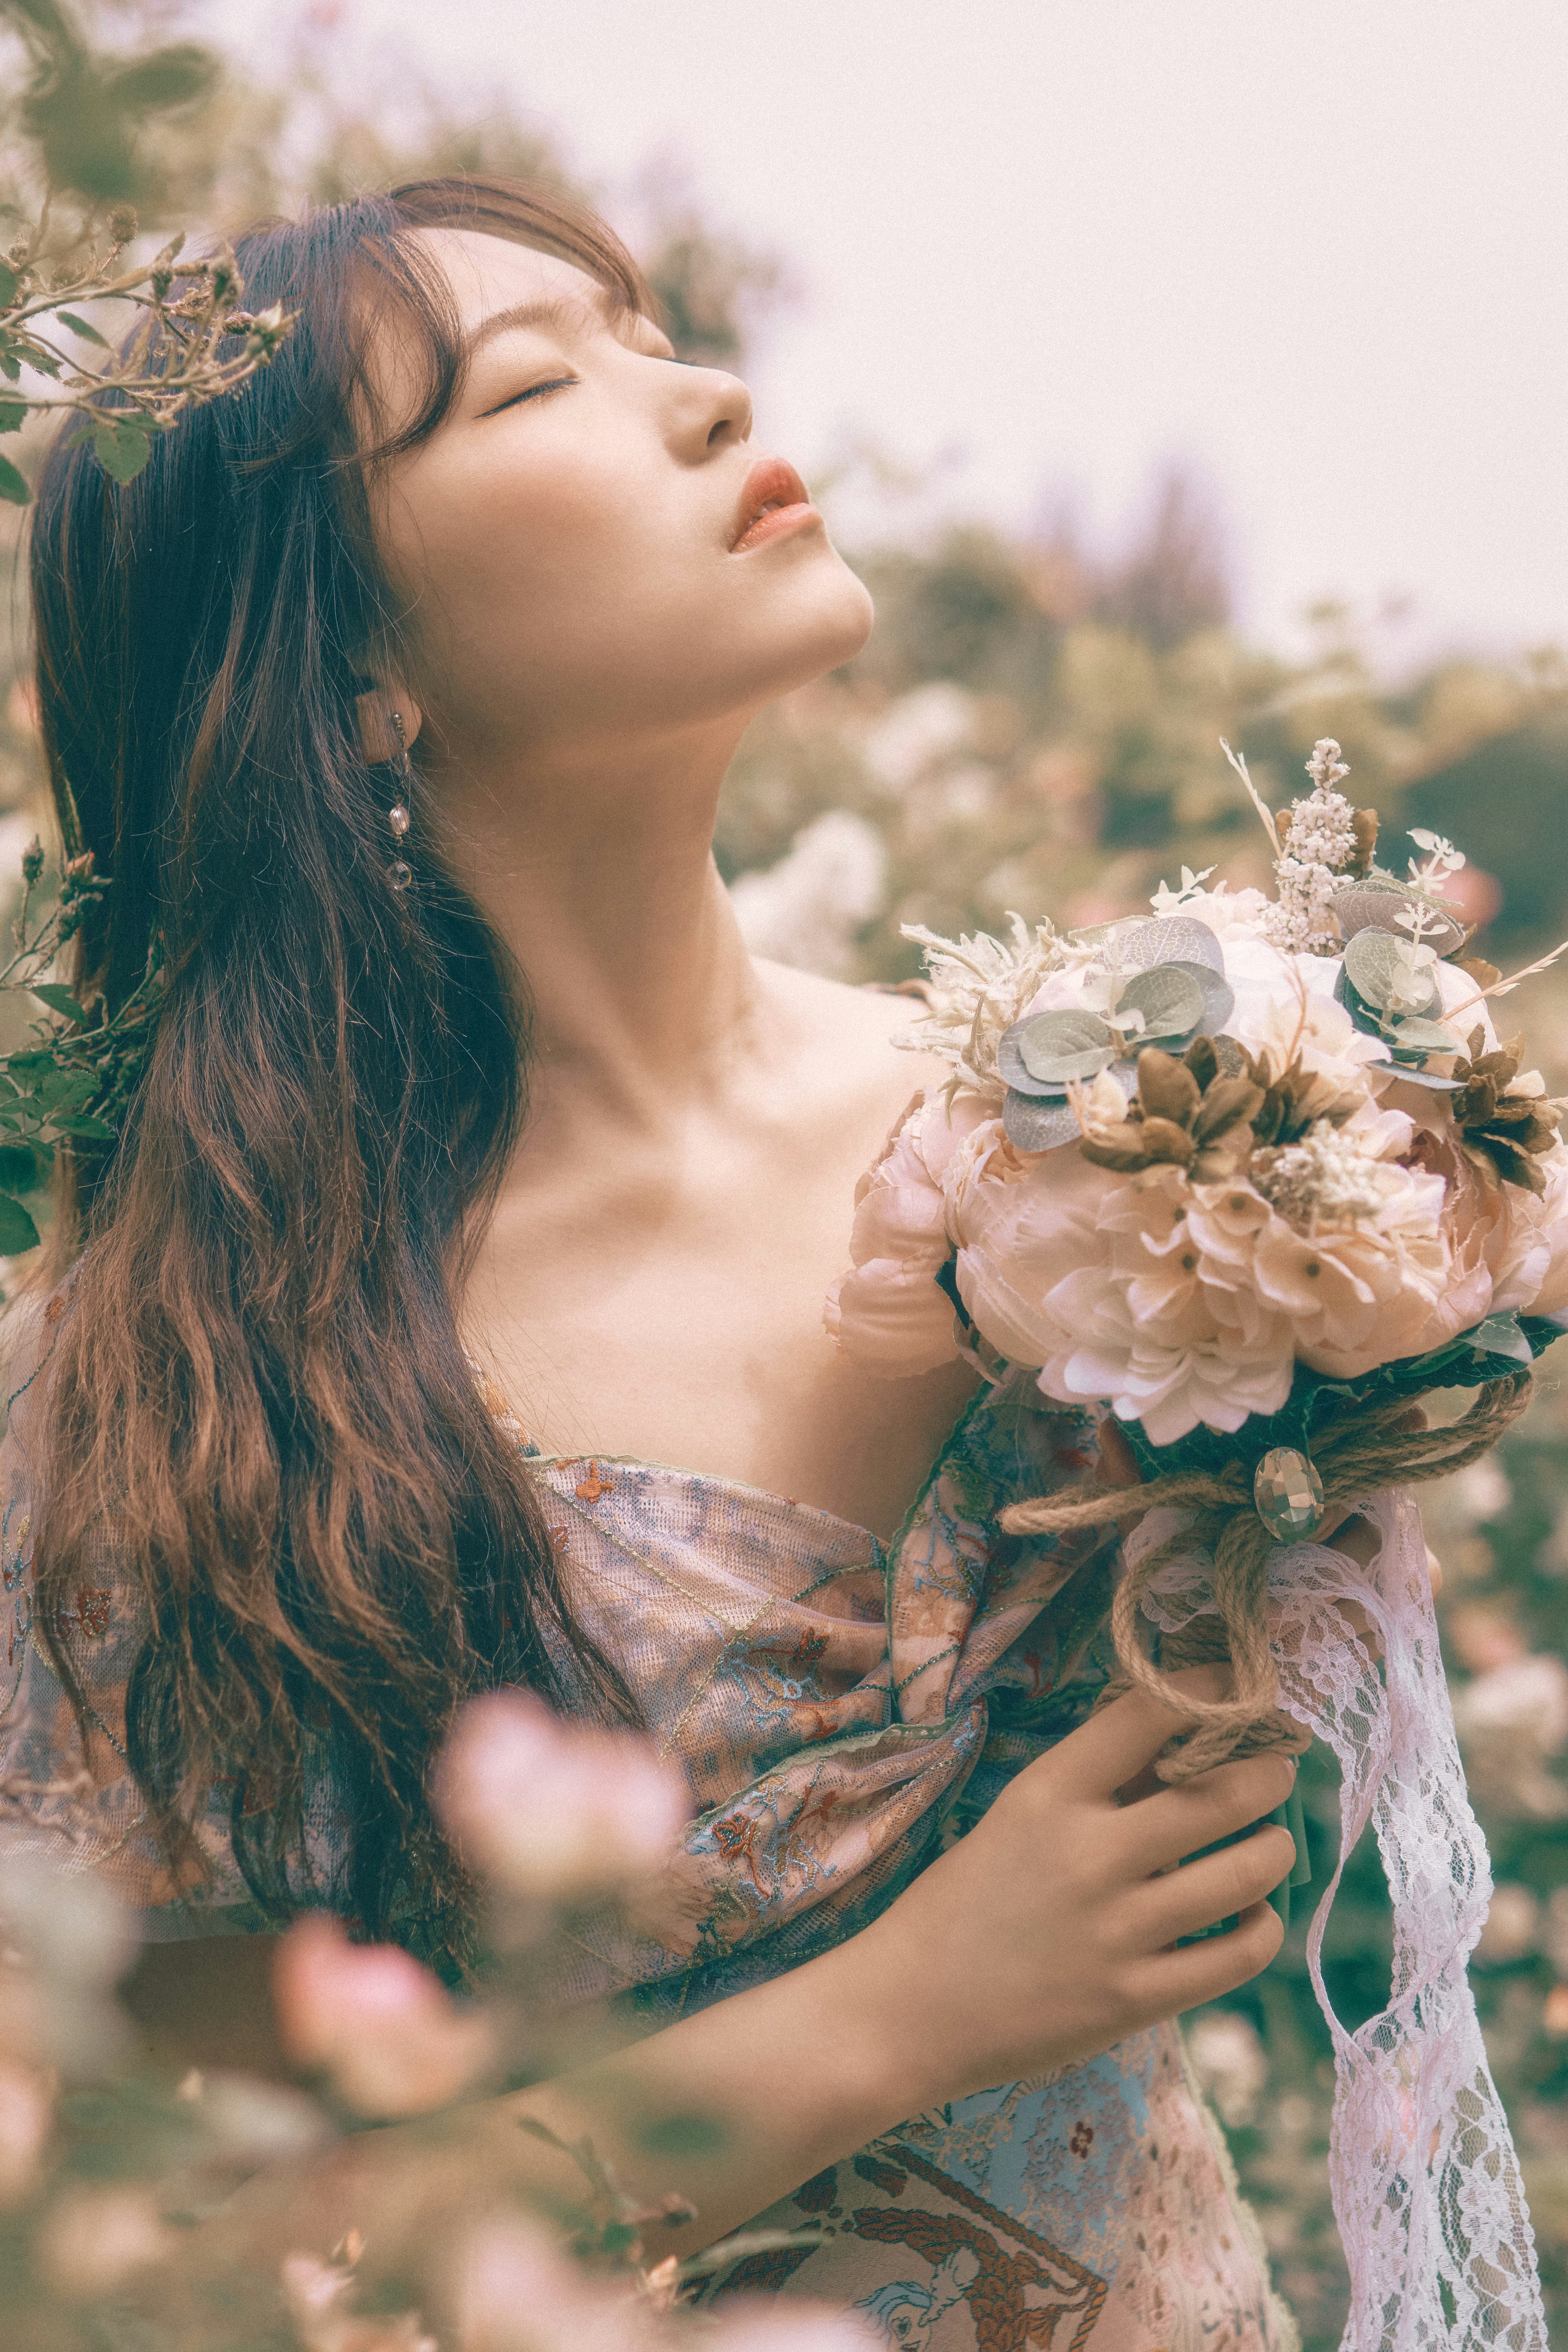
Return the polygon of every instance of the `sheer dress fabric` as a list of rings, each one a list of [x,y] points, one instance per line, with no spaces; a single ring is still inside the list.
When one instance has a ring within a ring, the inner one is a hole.
[[[1098,1459],[1092,1420],[1046,1403],[1026,1374],[986,1390],[963,1416],[894,1544],[784,1496],[661,1465],[540,1454],[492,1394],[538,1481],[576,1609],[634,1688],[656,1741],[687,1770],[698,1811],[670,1869],[627,1915],[608,1910],[579,1925],[557,1970],[567,2000],[616,1999],[652,2028],[805,1961],[875,1917],[943,1845],[970,1827],[1012,1775],[1085,1717],[1109,1670],[1101,1627],[1110,1560],[1102,1536],[1007,1538],[996,1524],[1006,1503],[1084,1477]],[[889,2344],[953,2352],[1289,2352],[1296,2331],[1271,2292],[1261,2242],[1171,2025],[1135,2036],[1090,2063],[989,2091],[924,2114],[803,2184],[759,2221],[818,2231],[815,2243],[751,2258],[718,2291],[770,2290],[850,2307]],[[112,1529],[58,1628],[88,1688],[95,1728],[85,1759],[70,1711],[36,1642],[31,1580],[32,1436],[53,1330],[45,1323],[16,1355],[0,1512],[6,1710],[0,1719],[0,1823],[9,1848],[42,1848],[106,1876],[159,1940],[266,1926],[235,1864],[227,1823],[233,1790],[215,1790],[201,1831],[212,1875],[199,1890],[172,1885],[124,1761],[124,1688],[146,1626],[115,1573]],[[310,1807],[310,1902],[335,1902],[345,1827],[324,1773]]]

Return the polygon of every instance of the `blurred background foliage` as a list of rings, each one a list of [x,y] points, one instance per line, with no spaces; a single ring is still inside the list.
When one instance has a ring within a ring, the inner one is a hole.
[[[1176,469],[1152,486],[1142,541],[1113,559],[1083,543],[1068,518],[1016,530],[953,526],[930,542],[847,548],[876,596],[879,625],[862,657],[763,716],[742,746],[721,809],[717,854],[755,949],[850,980],[901,980],[918,968],[900,926],[917,921],[946,933],[996,927],[1007,910],[1081,924],[1139,909],[1160,880],[1215,865],[1236,884],[1264,880],[1255,832],[1217,748],[1227,736],[1276,805],[1301,788],[1302,761],[1320,735],[1344,745],[1358,801],[1383,812],[1385,857],[1413,822],[1451,835],[1469,854],[1467,909],[1494,961],[1521,961],[1568,930],[1568,664],[1554,647],[1522,648],[1515,659],[1454,653],[1406,676],[1385,676],[1352,614],[1320,606],[1311,658],[1289,664],[1235,625],[1223,527],[1200,485]],[[185,41],[166,7],[121,5],[67,22],[43,0],[0,5],[0,204],[16,218],[36,194],[39,154],[68,187],[135,203],[149,243],[176,226],[229,233],[255,215],[436,170],[486,168],[577,183],[565,145],[507,105],[430,86],[399,68],[368,96],[333,79],[330,7],[278,30],[276,76],[265,84]],[[1432,1495],[1428,1528],[1447,1570],[1440,1615],[1475,1797],[1490,1841],[1499,1891],[1475,1972],[1490,2053],[1521,2143],[1551,2305],[1568,2338],[1568,1397],[1549,1356],[1532,1409],[1494,1457]],[[1337,2344],[1346,2285],[1326,2195],[1330,2044],[1309,1985],[1300,1909],[1284,1953],[1262,1979],[1190,2021],[1192,2045],[1311,2352]],[[731,234],[667,158],[627,190],[585,185],[639,251],[684,356],[735,368],[795,294],[787,259]],[[25,515],[0,510],[14,593],[0,646],[0,874],[48,822],[32,712],[20,566]],[[1380,1869],[1368,1842],[1352,1862],[1327,1938],[1327,1982],[1343,2020],[1359,2022],[1387,1998],[1389,1936]],[[1568,1089],[1568,980],[1553,972],[1516,1000],[1550,1084]],[[1313,1759],[1307,1776],[1317,1883],[1326,1880],[1338,1835],[1332,1767]],[[859,448],[845,467],[890,470],[881,452]]]

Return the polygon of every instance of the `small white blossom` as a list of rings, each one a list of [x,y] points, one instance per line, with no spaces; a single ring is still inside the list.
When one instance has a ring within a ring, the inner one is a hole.
[[[1333,1223],[1376,1215],[1389,1192],[1388,1165],[1367,1156],[1352,1135],[1319,1120],[1298,1143],[1254,1156],[1250,1171],[1254,1186],[1289,1220],[1307,1228],[1320,1221]]]
[[[952,942],[918,925],[902,925],[900,935],[924,947],[931,997],[931,1009],[899,1043],[913,1050],[931,1053],[951,1063],[954,1073],[948,1087],[966,1086],[1001,1099],[1006,1088],[996,1069],[996,1045],[1004,1032],[1020,1019],[1050,974],[1067,961],[1063,944],[1048,921],[1032,928],[1016,913],[1008,914],[1012,936],[1005,941],[984,932]]]
[[[1329,911],[1331,897],[1355,852],[1354,809],[1334,787],[1350,772],[1335,740],[1321,738],[1306,768],[1315,788],[1307,799],[1296,800],[1277,867],[1279,898],[1266,919],[1265,932],[1275,946],[1289,953],[1331,950],[1337,945],[1337,929]]]
[[[1214,866],[1196,873],[1184,864],[1181,869],[1180,887],[1173,892],[1163,878],[1156,891],[1152,894],[1150,903],[1156,916],[1165,917],[1173,914],[1184,906],[1199,892],[1215,869]]]

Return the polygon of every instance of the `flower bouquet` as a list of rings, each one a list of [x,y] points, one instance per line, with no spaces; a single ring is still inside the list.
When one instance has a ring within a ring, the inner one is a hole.
[[[1568,1325],[1568,1146],[1521,1039],[1499,1040],[1492,1009],[1542,961],[1508,978],[1470,956],[1461,911],[1443,892],[1465,860],[1449,843],[1422,832],[1403,877],[1377,863],[1377,817],[1346,799],[1339,745],[1324,739],[1307,765],[1311,792],[1275,816],[1225,747],[1270,837],[1276,895],[1191,874],[1154,895],[1152,916],[1059,935],[1048,925],[953,942],[911,929],[928,950],[930,1011],[907,1041],[951,1064],[947,1087],[915,1104],[859,1192],[849,1268],[828,1298],[826,1321],[851,1359],[892,1377],[967,1355],[989,1379],[1032,1373],[1049,1398],[1110,1411],[1125,1434],[1146,1483],[1016,1506],[1004,1521],[1016,1534],[1138,1517],[1110,1612],[1121,1678],[1158,1689],[1175,1664],[1227,1658],[1234,1696],[1183,1706],[1198,1727],[1161,1765],[1181,1779],[1246,1748],[1327,1738],[1342,1764],[1342,1860],[1374,1820],[1394,1895],[1395,1961],[1390,2007],[1349,2033],[1325,1997],[1318,1956],[1339,1868],[1311,1923],[1310,1962],[1337,2050],[1334,2197],[1353,2277],[1348,2346],[1367,2352],[1456,2342],[1545,2347],[1528,2219],[1464,1972],[1491,1893],[1484,1847],[1463,1787],[1411,1484],[1460,1468],[1491,1444],[1527,1402],[1532,1359]],[[1383,1538],[1370,1569],[1312,1538],[1358,1508]],[[1463,1418],[1427,1428],[1417,1397],[1459,1387],[1479,1391]]]

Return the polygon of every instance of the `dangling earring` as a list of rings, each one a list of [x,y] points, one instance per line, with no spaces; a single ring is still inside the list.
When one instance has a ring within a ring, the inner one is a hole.
[[[401,790],[398,800],[387,814],[395,844],[400,848],[411,824],[411,813],[407,803],[411,794],[412,770],[403,718],[396,709],[390,712],[391,724],[396,737]],[[411,866],[400,855],[387,867],[387,877],[393,889],[399,892],[408,889],[413,878]]]

